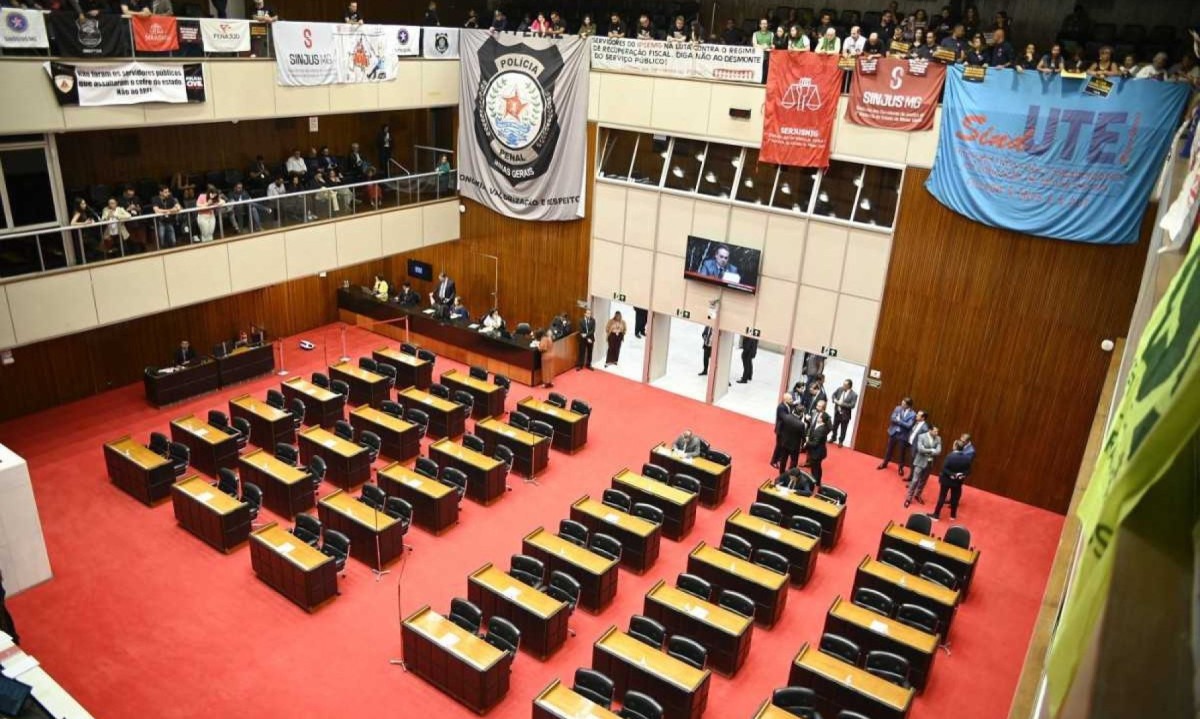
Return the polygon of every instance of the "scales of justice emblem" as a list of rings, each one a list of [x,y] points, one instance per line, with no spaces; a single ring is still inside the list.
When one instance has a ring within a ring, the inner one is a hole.
[[[804,77],[789,86],[779,104],[786,109],[817,111],[823,106],[819,88],[809,77]]]

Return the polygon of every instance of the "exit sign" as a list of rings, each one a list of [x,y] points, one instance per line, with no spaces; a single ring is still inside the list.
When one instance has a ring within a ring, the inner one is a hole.
[[[822,346],[821,353],[827,357],[838,357],[838,350],[832,347]]]

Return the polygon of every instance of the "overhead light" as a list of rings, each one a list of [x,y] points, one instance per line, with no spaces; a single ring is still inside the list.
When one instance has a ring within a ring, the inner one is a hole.
[[[745,188],[752,189],[754,186],[754,182],[752,178],[745,179],[743,184]]]
[[[695,157],[698,162],[703,163],[706,157],[704,153],[700,152],[695,155]]]
[[[665,160],[667,159],[668,155],[668,151],[664,149],[663,151],[658,154]]]
[[[872,219],[869,219],[867,224],[874,226],[877,225],[877,224],[874,218],[870,218]]]
[[[871,211],[871,203],[869,198],[863,198],[859,204],[860,209],[867,211]]]
[[[681,179],[684,175],[684,172],[680,166],[676,165],[672,170],[672,174],[676,177]]]
[[[857,187],[861,188],[863,183],[863,177],[861,174],[853,180],[853,184]]]
[[[729,197],[728,193],[722,190],[719,194],[719,198],[722,199],[728,199]]]
[[[761,197],[755,199],[755,204],[758,205],[762,205],[763,203]]]
[[[704,178],[706,182],[711,183],[715,183],[717,179],[715,173],[711,170],[706,173]]]
[[[820,174],[819,169],[818,171],[814,171],[812,174],[812,179],[815,181],[819,180]]]
[[[799,212],[803,211],[799,203],[795,203],[792,207],[793,211]]]
[[[780,187],[780,191],[784,194],[791,195],[791,189],[789,183],[785,181]]]
[[[829,203],[829,196],[827,192],[821,191],[818,196],[818,200],[823,203]]]
[[[739,167],[741,163],[741,159],[740,156],[735,156],[735,157],[731,159],[731,164],[735,167]]]

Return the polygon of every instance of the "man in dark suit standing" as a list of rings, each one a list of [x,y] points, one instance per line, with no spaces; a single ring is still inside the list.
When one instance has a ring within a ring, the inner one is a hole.
[[[595,335],[595,320],[590,309],[585,309],[584,315],[579,324],[579,359],[576,371],[586,368],[591,370]]]
[[[770,464],[774,468],[781,469],[782,463],[786,453],[782,446],[782,428],[783,418],[792,413],[793,401],[793,395],[785,392],[776,408],[775,432],[776,440]]]
[[[702,333],[702,369],[698,376],[707,376],[711,354],[712,332],[712,328],[706,325]]]
[[[758,340],[748,336],[741,337],[741,356],[743,368],[742,377],[736,382],[741,383],[747,383],[752,380],[753,368],[753,361],[756,356],[758,344]]]
[[[430,294],[431,303],[436,307],[441,308],[449,308],[457,294],[455,282],[451,279],[443,271],[439,273],[438,283],[435,287],[434,291]]]
[[[635,307],[635,337],[641,338],[645,336],[648,317],[648,309],[640,308]]]
[[[951,520],[957,519],[957,510],[962,491],[963,485],[971,470],[971,458],[964,450],[964,444],[961,439],[954,442],[953,451],[945,458],[939,477],[939,495],[934,511],[928,515],[935,520],[940,519],[940,511],[949,498]]]
[[[801,417],[789,412],[780,419],[781,427],[779,440],[784,456],[779,465],[780,470],[795,468],[799,460],[799,454],[805,437],[805,424]]]
[[[174,354],[174,365],[183,365],[196,359],[196,355],[195,350],[191,348],[189,341],[182,340],[179,347]]]
[[[816,403],[810,418],[805,445],[810,472],[817,486],[821,485],[823,472],[822,463],[827,455],[827,441],[830,430],[831,420],[825,410],[826,402],[822,400]]]

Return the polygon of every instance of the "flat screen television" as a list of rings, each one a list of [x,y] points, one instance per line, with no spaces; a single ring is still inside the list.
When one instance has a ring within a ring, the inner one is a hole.
[[[433,269],[431,264],[417,260],[409,259],[407,263],[408,275],[413,278],[428,281],[432,281],[434,278],[432,271]]]
[[[688,237],[684,262],[684,274],[686,278],[718,285],[743,292],[756,293],[762,251],[690,235]]]

